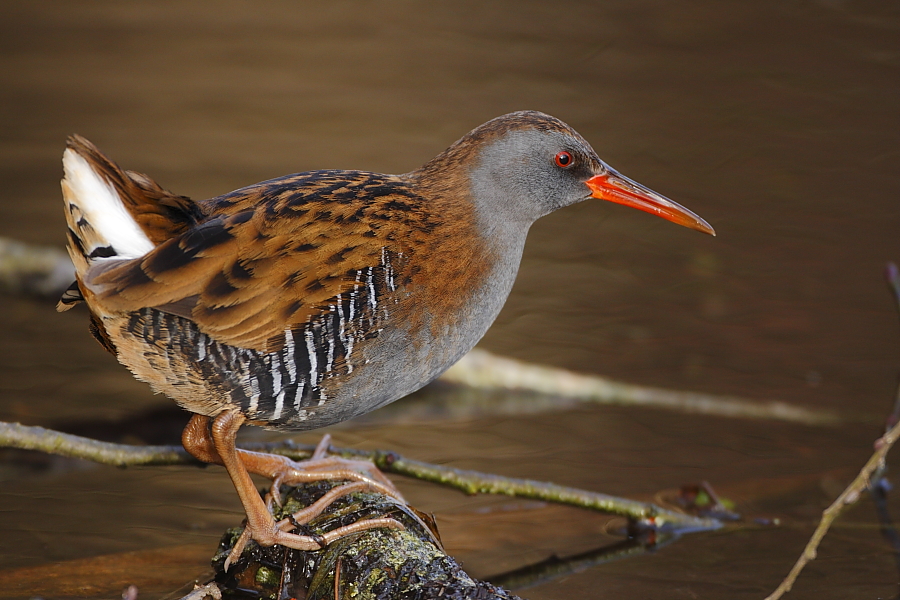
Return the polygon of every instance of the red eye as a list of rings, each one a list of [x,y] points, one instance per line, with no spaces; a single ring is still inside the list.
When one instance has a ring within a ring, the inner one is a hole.
[[[568,151],[562,151],[555,155],[555,164],[562,168],[566,168],[570,167],[573,163],[573,157]]]

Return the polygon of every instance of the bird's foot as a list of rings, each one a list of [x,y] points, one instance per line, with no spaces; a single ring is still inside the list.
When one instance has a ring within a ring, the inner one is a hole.
[[[273,483],[277,481],[288,485],[296,485],[325,480],[345,480],[366,483],[369,489],[392,497],[405,504],[405,500],[393,483],[371,461],[360,459],[348,459],[337,456],[328,456],[331,439],[330,434],[325,434],[308,460],[294,461],[285,457],[277,457],[280,461],[276,473],[273,473]]]
[[[406,503],[399,491],[387,477],[371,461],[348,459],[327,456],[331,441],[331,434],[325,434],[308,460],[296,461],[282,457],[270,467],[272,482],[270,490],[265,499],[266,504],[273,513],[273,506],[282,507],[280,488],[282,484],[295,485],[323,480],[348,480],[368,483],[367,488],[390,496],[401,502]],[[255,465],[248,465],[248,469],[252,472]]]
[[[351,493],[362,491],[373,491],[368,482],[363,480],[334,487],[312,504],[274,523],[274,530],[267,527],[253,529],[248,519],[248,524],[234,544],[224,564],[225,571],[238,559],[251,539],[264,546],[278,544],[294,549],[308,551],[321,549],[336,540],[348,535],[375,528],[405,529],[401,523],[391,518],[379,518],[362,520],[333,530],[321,535],[300,535],[290,531],[302,527],[321,514],[337,500]]]
[[[235,544],[224,565],[226,570],[238,558],[250,539],[263,546],[280,545],[299,550],[317,550],[344,536],[369,529],[382,527],[403,529],[403,525],[391,518],[378,518],[362,520],[319,535],[301,535],[291,531],[308,523],[341,497],[357,491],[372,491],[389,496],[405,504],[405,500],[390,480],[369,461],[346,459],[327,455],[331,437],[326,435],[308,460],[295,461],[283,456],[235,449],[234,443],[237,431],[244,420],[243,414],[226,411],[217,416],[211,426],[209,417],[195,415],[185,429],[182,438],[185,449],[201,461],[221,464],[225,466],[234,484],[247,515],[245,530]],[[343,481],[351,482],[335,487],[309,506],[277,522],[273,518],[274,505],[281,505],[280,484],[295,485],[320,481]],[[250,478],[250,473],[264,476],[272,480],[270,491],[263,501]]]

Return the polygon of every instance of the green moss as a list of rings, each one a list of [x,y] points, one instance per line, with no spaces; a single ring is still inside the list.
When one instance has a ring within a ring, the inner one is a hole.
[[[228,572],[223,572],[221,562],[214,565],[218,569],[217,577],[230,599],[248,598],[248,594],[257,598],[302,597],[308,600],[334,600],[336,586],[340,598],[359,600],[390,600],[398,597],[423,598],[441,597],[450,600],[479,598],[512,599],[516,597],[487,583],[474,581],[435,544],[426,524],[405,504],[373,492],[358,492],[337,500],[322,514],[301,528],[303,534],[320,534],[351,523],[378,517],[390,517],[403,524],[404,529],[376,528],[348,535],[334,541],[321,551],[295,551],[276,546],[265,548],[251,542]],[[312,503],[335,484],[317,482],[286,490],[285,505],[278,511],[281,515]],[[223,553],[234,542],[234,535],[228,535],[223,542]]]
[[[261,586],[270,587],[277,587],[280,582],[280,572],[277,571],[264,566],[259,566],[256,572],[255,577],[256,583]]]

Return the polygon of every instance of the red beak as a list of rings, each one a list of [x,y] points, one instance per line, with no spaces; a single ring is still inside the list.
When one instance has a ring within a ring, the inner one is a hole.
[[[587,186],[591,189],[593,197],[632,207],[661,217],[677,224],[715,236],[715,231],[707,222],[694,213],[671,200],[629,179],[606,166],[606,172],[592,177],[586,181]]]

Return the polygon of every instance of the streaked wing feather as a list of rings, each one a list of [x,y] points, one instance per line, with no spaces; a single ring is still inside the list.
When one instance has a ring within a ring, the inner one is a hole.
[[[281,347],[284,330],[302,324],[327,307],[330,300],[353,289],[358,271],[379,265],[384,247],[391,251],[403,251],[410,236],[409,223],[386,214],[385,207],[402,200],[405,204],[394,209],[406,213],[413,209],[399,177],[381,183],[384,194],[373,199],[360,187],[375,176],[369,173],[343,172],[344,185],[335,190],[333,180],[324,186],[321,181],[298,187],[294,176],[260,184],[208,202],[217,217],[167,241],[143,257],[99,267],[87,275],[86,282],[106,310],[126,313],[150,306],[192,319],[204,333],[223,343],[270,352]]]

